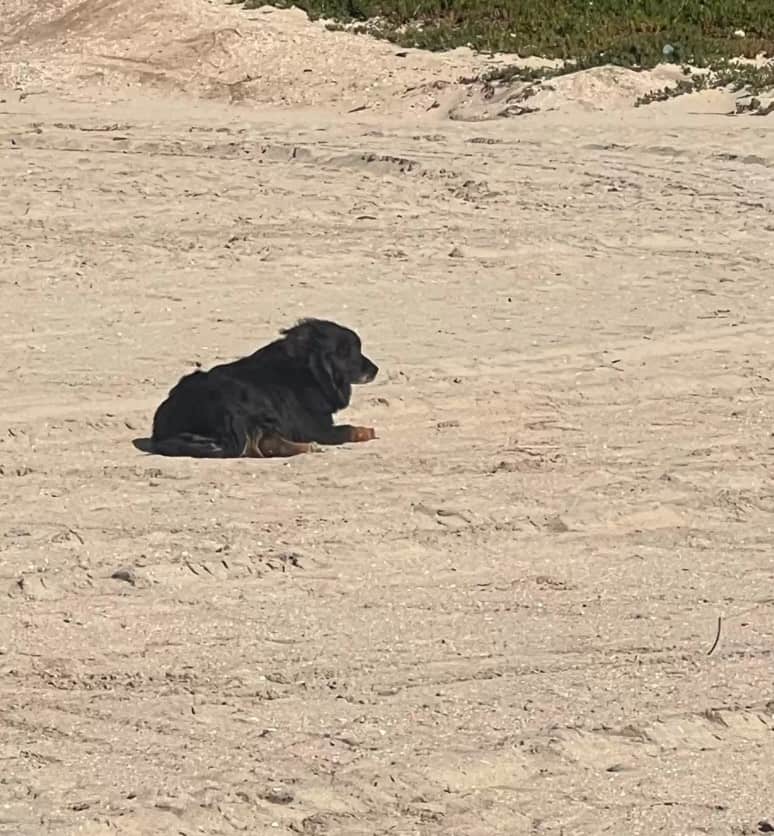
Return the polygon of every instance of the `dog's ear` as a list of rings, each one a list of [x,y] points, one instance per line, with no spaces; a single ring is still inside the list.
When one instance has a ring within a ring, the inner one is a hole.
[[[288,356],[296,360],[303,362],[304,358],[309,355],[314,337],[314,330],[312,322],[308,320],[300,320],[297,324],[289,328],[280,330],[280,334],[284,337],[283,344]]]
[[[349,382],[346,377],[337,366],[337,358],[329,348],[323,344],[314,344],[309,354],[309,369],[320,389],[331,412],[336,412],[347,407],[350,403],[352,390]]]
[[[349,405],[351,397],[351,385],[340,355],[339,347],[326,327],[326,323],[313,319],[302,319],[294,326],[281,332],[284,337],[283,344],[288,355],[295,362],[307,368],[314,380],[327,410],[332,413],[343,409]]]

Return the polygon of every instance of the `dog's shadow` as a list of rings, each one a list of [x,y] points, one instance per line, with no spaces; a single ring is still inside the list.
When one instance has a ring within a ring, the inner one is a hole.
[[[151,438],[144,438],[140,437],[132,440],[133,446],[138,450],[145,453],[150,454],[154,452]]]

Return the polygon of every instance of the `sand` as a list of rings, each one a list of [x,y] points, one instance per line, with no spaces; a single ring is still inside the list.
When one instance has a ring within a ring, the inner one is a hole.
[[[310,23],[299,12],[253,11],[194,0],[158,3],[92,2],[6,5],[2,25],[0,346],[0,832],[12,834],[599,834],[747,834],[774,823],[772,375],[774,147],[771,119],[730,115],[734,96],[713,92],[634,109],[639,86],[623,71],[596,71],[558,84],[535,114],[497,119],[480,89],[458,79],[496,61],[464,50],[435,57]],[[379,440],[285,461],[206,462],[145,456],[131,442],[148,434],[153,409],[182,372],[251,351],[302,315],[329,316],[355,328],[381,371],[341,418],[377,427]]]

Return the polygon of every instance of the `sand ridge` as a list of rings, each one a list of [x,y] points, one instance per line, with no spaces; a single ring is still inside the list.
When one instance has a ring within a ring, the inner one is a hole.
[[[30,83],[51,90],[63,83],[98,84],[119,90],[138,85],[235,101],[245,100],[286,105],[324,105],[381,109],[411,88],[436,82],[445,85],[474,72],[485,63],[464,49],[437,56],[414,50],[406,51],[369,37],[326,30],[322,21],[313,23],[298,9],[282,10],[267,7],[245,12],[241,7],[204,0],[175,0],[162,4],[149,0],[73,0],[37,7],[21,4],[7,16],[0,40],[6,83]],[[415,93],[407,108],[421,108],[424,104]]]

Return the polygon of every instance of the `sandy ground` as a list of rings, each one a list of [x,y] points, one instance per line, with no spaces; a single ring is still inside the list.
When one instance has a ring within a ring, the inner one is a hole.
[[[774,139],[770,119],[730,118],[720,93],[643,108],[570,106],[514,119],[467,122],[401,100],[392,88],[355,113],[346,113],[380,67],[399,66],[393,47],[309,26],[316,39],[376,55],[345,98],[297,87],[295,106],[279,107],[270,89],[261,101],[171,94],[163,85],[77,79],[77,56],[27,40],[28,81],[13,79],[0,103],[0,346],[0,832],[12,834],[554,834],[754,834],[774,817],[774,619],[772,405]],[[131,445],[148,431],[153,409],[181,372],[250,351],[303,314],[333,317],[357,329],[382,373],[357,392],[347,418],[379,428],[378,441],[287,461],[206,462],[149,458]],[[454,87],[458,56],[412,58],[407,86],[436,77]],[[6,30],[5,80],[20,68],[11,51],[23,22]]]

